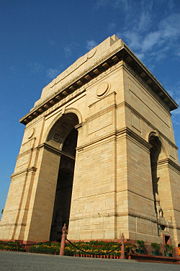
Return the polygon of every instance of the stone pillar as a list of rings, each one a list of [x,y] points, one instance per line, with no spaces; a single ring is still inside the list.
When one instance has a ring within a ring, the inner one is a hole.
[[[68,234],[67,229],[67,227],[65,223],[62,229],[62,234],[60,246],[60,256],[63,256],[64,255],[65,243],[65,242],[67,238],[67,232]]]

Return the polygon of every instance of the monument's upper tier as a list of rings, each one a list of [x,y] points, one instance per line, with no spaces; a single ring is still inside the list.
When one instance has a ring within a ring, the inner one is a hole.
[[[43,88],[41,96],[39,100],[35,104],[31,111],[20,120],[23,124],[26,124],[40,114],[45,111],[51,106],[56,103],[75,90],[91,80],[110,67],[122,60],[130,66],[134,71],[134,72],[140,76],[142,80],[146,82],[150,87],[159,97],[170,111],[175,109],[179,106],[177,104],[157,80],[142,63],[132,52],[127,46],[124,42],[115,35],[109,37],[101,43],[84,55],[78,59],[69,67],[48,84],[47,86]]]

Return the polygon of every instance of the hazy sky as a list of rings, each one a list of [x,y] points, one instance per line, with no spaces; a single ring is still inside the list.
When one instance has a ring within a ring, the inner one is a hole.
[[[3,208],[8,189],[10,177],[13,172],[23,133],[24,126],[17,121],[28,112],[40,95],[42,88],[50,81],[79,57],[112,34],[116,34],[126,42],[130,48],[150,70],[177,102],[180,103],[180,0],[57,0],[0,0],[0,89],[1,93],[0,106],[0,126],[1,130],[0,137],[0,210]],[[175,131],[176,143],[180,148],[180,108],[172,114]]]

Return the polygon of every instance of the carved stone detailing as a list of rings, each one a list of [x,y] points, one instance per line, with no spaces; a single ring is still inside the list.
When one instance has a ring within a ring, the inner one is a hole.
[[[151,147],[150,144],[146,141],[140,136],[133,131],[129,128],[126,128],[122,129],[118,131],[117,130],[117,135],[119,135],[126,134],[130,136],[134,139],[141,144],[149,151],[150,147]]]
[[[108,82],[104,82],[102,83],[97,87],[96,94],[99,98],[100,97],[106,94],[108,90],[109,86]]]
[[[80,123],[76,125],[75,128],[76,129],[78,129],[82,127],[83,125],[83,123]]]
[[[92,58],[95,54],[96,52],[96,48],[93,49],[87,53],[87,57],[88,59]]]
[[[157,129],[154,125],[136,110],[127,102],[124,102],[120,104],[117,106],[122,106],[124,104],[129,108],[138,116],[145,122],[154,130],[156,130],[159,136],[164,138],[171,146],[177,150],[178,148],[171,140],[159,131]]]
[[[169,158],[165,158],[167,159],[164,159],[158,162],[158,165],[164,165],[168,164],[175,168],[178,172],[179,171],[180,174],[180,165],[176,163]]]
[[[19,175],[23,174],[27,174],[28,172],[35,173],[37,169],[36,167],[31,167],[29,168],[28,168],[24,170],[20,171],[17,173],[12,174],[11,177],[13,181],[13,178]]]
[[[117,131],[106,135],[98,138],[98,139],[95,140],[90,142],[89,144],[85,144],[78,147],[77,146],[77,151],[81,151],[85,148],[97,143],[97,142],[104,141],[105,139],[109,140],[109,138],[111,138],[115,136],[129,136],[133,139],[134,139],[143,146],[144,146],[147,151],[149,152],[150,146],[151,148],[150,144],[143,139],[137,134],[135,132],[128,128],[122,128],[124,129],[117,130]]]
[[[31,128],[28,132],[28,139],[29,139],[34,135],[35,129],[36,128]]]
[[[113,121],[113,112],[112,111],[104,113],[106,114],[106,118],[104,118],[104,115],[102,115],[95,119],[90,121],[88,124],[88,134],[91,134],[96,132],[109,126],[110,125],[112,125]]]

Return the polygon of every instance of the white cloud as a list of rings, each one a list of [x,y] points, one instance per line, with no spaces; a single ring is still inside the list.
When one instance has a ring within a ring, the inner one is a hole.
[[[71,43],[67,44],[64,48],[64,52],[66,57],[68,58],[72,56],[79,46],[79,43],[72,41]]]
[[[132,31],[126,31],[128,32],[124,32],[123,35],[127,39],[129,47],[134,50],[139,50],[141,47],[141,35],[139,33]],[[121,39],[120,33],[117,33],[117,34]]]
[[[176,126],[176,127],[180,126],[180,119],[178,115],[174,115],[174,113],[173,112],[177,111],[175,110],[176,111],[172,111],[172,119],[174,127]],[[178,110],[180,109],[176,109]]]
[[[95,40],[88,40],[86,43],[86,47],[89,51],[90,50],[96,46],[97,44]]]
[[[171,95],[178,105],[180,105],[180,81],[173,83],[173,85],[168,88],[168,93]],[[174,118],[176,122],[178,121],[180,125],[180,107],[178,107],[178,109],[172,111],[173,118]]]
[[[130,48],[135,52],[136,56],[142,60],[146,60],[146,65],[153,70],[156,66],[156,62],[168,57],[166,56],[180,58],[180,12],[174,9],[177,5],[174,0],[148,0],[150,1],[142,0],[97,0],[98,7],[101,8],[116,9],[116,12],[119,12],[119,22],[115,17],[112,22],[107,23],[107,30],[110,31],[119,28],[117,35],[125,41]],[[178,104],[180,101],[180,81],[179,84],[175,83],[176,87],[170,88],[170,93]],[[173,117],[180,125],[180,108],[173,111]]]
[[[152,22],[152,18],[151,13],[147,10],[143,10],[141,14],[140,15],[137,25],[137,30],[141,32],[146,31],[150,28]]]
[[[175,119],[179,121],[179,125],[180,123],[180,119],[179,118],[180,112],[180,108],[179,106],[176,110],[172,111],[172,113]],[[179,103],[178,102],[178,104],[179,104]]]
[[[59,70],[55,68],[49,68],[46,72],[48,78],[52,79],[56,77],[59,73]]]
[[[176,13],[172,14],[160,22],[159,26],[159,30],[161,31],[163,37],[166,38],[177,38],[175,37],[180,36],[180,13]]]
[[[68,46],[64,47],[64,52],[66,57],[70,57],[72,54],[72,50],[71,46]]]
[[[134,27],[129,31],[125,31],[123,34],[130,48],[134,50],[137,54],[144,54],[148,53],[148,56],[156,57],[156,60],[159,60],[166,56],[166,52],[171,48],[171,50],[174,49],[174,53],[177,54],[177,41],[180,37],[180,14],[175,13],[177,14],[172,14],[166,18],[160,21],[158,25],[156,26],[156,30],[150,32],[146,31],[145,33],[141,30],[140,26],[144,20],[142,15],[142,20],[140,24],[139,23],[139,28]],[[149,22],[150,24],[151,20],[149,17]],[[148,28],[148,25],[145,27]]]
[[[137,58],[141,60],[143,60],[144,56],[144,53],[136,53]]]
[[[33,63],[29,63],[29,65],[31,73],[36,74],[34,73],[39,73],[43,71],[44,67],[43,65],[37,62],[31,62]]]
[[[141,45],[140,45],[142,49],[140,49],[144,52],[145,52],[152,49],[154,45],[158,43],[160,39],[161,33],[158,31],[154,32],[152,32],[146,35]]]
[[[169,51],[170,47],[171,46],[167,43],[166,45],[162,45],[164,46],[162,47],[157,48],[156,46],[156,50],[152,50],[149,54],[150,58],[152,58],[156,60],[157,61],[159,61],[165,58],[166,56],[167,58],[167,52]]]

